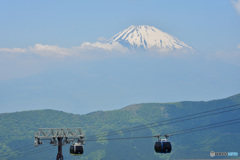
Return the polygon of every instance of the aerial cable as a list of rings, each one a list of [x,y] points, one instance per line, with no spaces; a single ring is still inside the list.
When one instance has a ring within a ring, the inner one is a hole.
[[[224,109],[229,108],[230,108],[240,105],[240,104],[234,104],[236,105],[232,105],[228,106],[215,109],[207,111],[197,113],[189,115],[178,117],[166,120],[158,121],[146,124],[133,127],[127,128],[120,130],[113,131],[104,133],[101,134],[104,136],[110,133],[111,135],[111,133],[122,132],[126,130],[126,131],[131,130],[136,128],[140,128],[147,125],[151,125],[162,122],[175,120],[178,119],[184,118],[197,115],[206,113],[215,111]],[[95,137],[95,135],[90,135],[92,136],[87,136],[90,137]]]
[[[101,137],[114,135],[119,134],[116,132],[121,132],[125,133],[134,131],[141,130],[149,128],[151,128],[164,125],[169,124],[180,122],[193,119],[204,117],[213,115],[218,114],[224,113],[232,111],[239,110],[240,108],[236,108],[231,110],[224,111],[208,114],[195,117],[191,118],[188,118],[186,117],[190,117],[202,114],[211,112],[228,108],[234,107],[240,105],[240,104],[235,104],[237,105],[233,105],[216,109],[211,110],[202,112],[189,115],[179,117],[166,120],[164,120],[147,124],[134,127],[128,128],[126,128],[122,130],[110,131],[112,132],[105,133],[95,136],[93,135],[88,137],[88,138],[93,137]],[[176,119],[183,119],[184,120],[182,120],[174,121],[172,120],[178,120]],[[164,122],[168,122],[168,123],[160,124],[157,123],[162,123]],[[152,125],[154,126],[146,126],[148,125]],[[172,121],[174,122],[169,122],[167,121]],[[184,119],[182,118],[186,118],[188,119]],[[154,125],[155,123],[157,125]]]
[[[2,158],[7,160],[10,159],[8,160],[17,159],[21,157],[29,156],[35,154],[36,154],[47,151],[54,149],[54,147],[53,149],[50,145],[49,147],[40,149],[40,150],[31,151],[26,153],[20,153],[20,154],[7,157]]]
[[[32,145],[26,145],[26,146],[15,148],[11,148],[10,147],[11,151],[8,151],[3,154],[1,154],[0,159],[2,159],[9,156],[9,152],[10,153],[16,150],[20,152],[22,151],[20,150],[26,150],[30,151],[28,150],[32,151],[37,150],[36,147],[35,147]]]
[[[26,153],[23,152],[17,153],[14,155],[10,155],[2,157],[1,159],[7,159],[5,160],[10,159],[12,159],[10,160],[15,159],[16,159],[20,157],[26,156],[39,153],[40,152],[46,151],[51,149],[49,148],[51,147],[46,147],[48,148],[42,148],[39,150],[35,150],[29,151]]]
[[[209,129],[222,127],[225,126],[236,124],[240,123],[240,121],[236,122],[233,122],[228,124],[224,124],[212,127],[197,129],[188,131],[180,133],[172,134],[171,136],[179,135],[184,134],[195,132]]]
[[[214,115],[228,112],[232,111],[239,110],[240,108],[235,108],[237,109],[234,109],[226,111],[219,112],[205,115],[195,117],[191,118],[184,119],[176,121],[165,123],[159,124],[152,126],[144,126],[141,128],[130,130],[123,132],[124,133],[135,131],[141,130],[149,128],[152,128],[165,125],[170,124],[172,124],[185,121],[199,118],[210,116]],[[108,134],[108,136],[114,135],[118,134],[117,133],[115,134]]]
[[[15,154],[26,154],[22,152],[24,151],[20,151],[23,149],[18,148],[20,149],[12,149],[12,151],[9,151],[4,154],[3,153],[0,157],[0,159],[5,159],[5,158],[9,159],[10,156],[10,158],[13,157],[18,156],[16,155],[10,155],[8,154],[16,150],[17,150],[17,153]],[[35,148],[37,147],[32,146],[32,148],[28,148],[30,149],[26,148],[26,147],[25,145],[25,150],[28,150],[28,154],[30,152],[34,152],[39,151]],[[43,149],[45,148],[40,148]]]
[[[94,139],[84,140],[87,141],[98,141],[111,140],[119,140],[132,139],[138,139],[151,138],[155,136],[142,136],[140,137],[128,137],[124,138],[124,137],[117,138],[113,138],[99,139]]]
[[[219,124],[227,123],[228,122],[240,120],[240,118],[236,118],[238,119],[234,119],[226,121],[215,123],[207,125],[195,127],[195,128],[186,129],[179,131],[175,131],[167,134],[167,135],[171,135],[172,136],[178,134],[178,132],[181,132],[179,133],[184,132],[184,133],[190,131],[194,129],[199,129],[205,127],[213,126]],[[236,122],[239,123],[240,123],[240,122]]]
[[[238,119],[229,120],[227,121],[219,122],[207,125],[195,127],[194,128],[186,129],[178,131],[175,131],[171,133],[165,134],[168,135],[173,136],[178,135],[194,132],[200,131],[203,130],[211,129],[220,127],[225,126],[236,124],[240,123],[240,121],[238,121],[236,120],[240,120],[240,118],[236,118]],[[113,140],[118,140],[131,139],[135,139],[152,138],[157,136],[155,134],[154,136],[150,136],[134,137],[126,137],[114,138],[98,139],[94,139],[84,140],[87,141],[96,141]],[[233,122],[231,121],[236,121],[238,122]],[[228,123],[226,122],[231,122],[233,123]],[[212,126],[213,127],[208,127],[208,126]],[[203,128],[203,127],[207,127],[208,128]],[[225,124],[223,123],[227,123],[227,124]],[[218,124],[223,124],[221,125]]]
[[[11,151],[7,151],[0,155],[3,156],[7,155],[14,150],[18,150],[27,149],[35,148],[34,147],[33,145],[27,145],[22,147],[16,148],[12,148],[14,149],[10,148]]]
[[[24,157],[32,155],[37,154],[48,151],[55,149],[56,148],[52,148],[50,145],[49,147],[39,150],[35,152],[26,153],[26,154],[19,155],[19,157]],[[15,160],[17,158],[16,156]]]

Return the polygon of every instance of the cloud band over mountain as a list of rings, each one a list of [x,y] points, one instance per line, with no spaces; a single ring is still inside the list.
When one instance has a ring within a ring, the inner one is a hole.
[[[17,54],[22,53],[32,53],[43,56],[53,56],[62,57],[66,56],[77,55],[83,53],[87,51],[99,50],[110,51],[115,51],[124,52],[128,51],[128,49],[124,47],[117,42],[112,44],[97,42],[95,43],[85,42],[80,45],[80,46],[68,48],[59,47],[58,45],[52,45],[36,44],[27,48],[0,48],[0,53],[13,53]]]
[[[101,42],[89,43],[91,42],[85,42],[78,46],[69,48],[59,47],[58,45],[38,44],[25,48],[0,48],[0,53],[32,53],[43,56],[50,56],[61,57],[84,54],[88,52],[96,51],[113,52],[118,52],[123,53],[135,51],[142,51],[162,53],[171,52],[175,50],[181,50],[186,49],[193,50],[192,48],[183,42],[172,36],[153,27],[145,25],[138,26],[131,26],[123,31],[118,33],[105,43]]]

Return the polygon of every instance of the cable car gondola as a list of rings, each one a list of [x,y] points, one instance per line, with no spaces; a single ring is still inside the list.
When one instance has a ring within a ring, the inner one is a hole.
[[[82,155],[83,153],[83,148],[82,144],[78,143],[74,143],[76,144],[70,145],[70,154],[75,155]]]
[[[158,140],[155,144],[154,148],[156,153],[170,153],[172,149],[171,144],[168,140],[167,142],[167,139],[168,135],[165,135],[166,139],[160,139],[160,135],[159,135],[155,137],[158,137]]]

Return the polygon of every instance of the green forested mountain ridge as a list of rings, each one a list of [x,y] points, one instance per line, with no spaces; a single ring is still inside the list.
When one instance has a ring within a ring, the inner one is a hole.
[[[240,103],[240,94],[226,98],[205,102],[190,102],[190,101],[171,103],[144,103],[131,105],[118,110],[108,111],[100,111],[94,112],[84,115],[79,115],[52,110],[42,110],[0,114],[0,159],[15,159],[28,160],[35,159],[39,160],[46,159],[55,159],[57,152],[57,147],[51,146],[48,141],[43,141],[43,145],[35,148],[34,145],[34,133],[39,128],[50,128],[81,127],[85,133],[86,139],[96,139],[96,135],[132,127],[141,125],[146,125],[147,128],[139,131],[119,132],[115,135],[108,134],[101,138],[133,137],[148,136],[159,134],[165,134],[185,129],[233,119],[240,118],[240,111],[238,110],[190,120],[156,127],[147,126],[146,124],[192,114],[204,111],[215,109]],[[173,148],[171,154],[158,154],[154,153],[154,143],[157,138],[104,141],[93,142],[87,141],[84,147],[84,155],[76,157],[69,154],[69,145],[63,146],[64,159],[80,159],[84,160],[101,159],[111,160],[146,159],[190,159],[199,158],[197,159],[211,158],[209,155],[210,151],[221,152],[240,152],[240,148],[239,144],[240,138],[240,124],[233,125],[195,132],[183,135],[173,136],[168,139],[172,144]],[[22,157],[15,158],[18,154]],[[217,158],[227,158],[225,157],[214,157]],[[239,108],[240,106],[234,107]]]

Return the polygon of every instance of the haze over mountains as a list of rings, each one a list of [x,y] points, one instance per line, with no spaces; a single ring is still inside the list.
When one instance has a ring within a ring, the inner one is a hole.
[[[144,25],[142,25],[134,26],[133,25],[128,28],[120,32],[114,36],[109,40],[108,41],[109,44],[114,44],[112,43],[117,42],[126,47],[130,49],[142,49],[147,50],[156,49],[160,49],[163,51],[170,51],[184,49],[194,50],[190,46],[179,40],[173,36],[158,29],[152,26]]]
[[[1,112],[8,112],[28,110],[32,108],[37,109],[49,108],[52,109],[59,109],[67,112],[88,113],[95,110],[100,110],[115,109],[128,104],[144,102],[164,102],[186,100],[208,100],[214,98],[219,98],[239,92],[239,67],[228,63],[222,63],[222,59],[217,59],[205,58],[203,54],[177,54],[170,54],[173,53],[182,53],[182,49],[191,49],[192,47],[172,36],[153,27],[145,25],[131,26],[113,37],[106,43],[89,43],[89,45],[72,48],[66,48],[53,45],[37,45],[26,48],[6,48],[4,52],[10,52],[1,55],[0,79],[2,80],[0,84],[1,91]],[[149,53],[154,49],[162,51],[169,50],[169,54],[164,52],[162,56],[156,52]],[[121,45],[120,50],[114,50],[114,43]],[[146,50],[142,54],[138,54],[138,50]],[[116,28],[111,35],[122,29]],[[127,50],[126,52],[120,52],[123,48]],[[136,52],[128,52],[128,50],[137,50]],[[81,106],[81,110],[75,109]],[[17,51],[24,52],[18,54]]]

